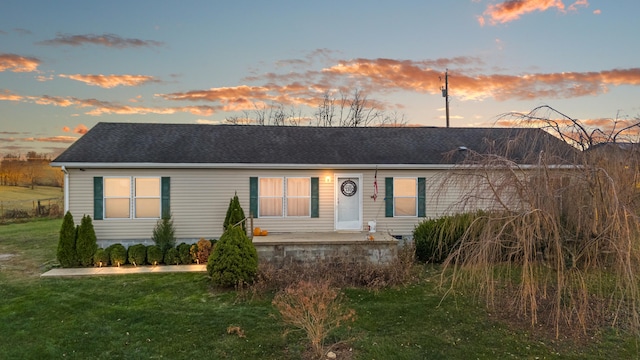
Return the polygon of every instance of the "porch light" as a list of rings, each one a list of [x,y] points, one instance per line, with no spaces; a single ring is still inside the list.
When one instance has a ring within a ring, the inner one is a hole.
[[[330,183],[331,181],[331,176],[326,176],[325,179],[325,183]]]

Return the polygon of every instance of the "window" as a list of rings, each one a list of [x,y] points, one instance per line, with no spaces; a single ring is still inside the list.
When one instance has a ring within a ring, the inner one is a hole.
[[[417,185],[416,178],[394,178],[393,190],[394,204],[394,216],[416,216],[417,212]]]
[[[259,216],[283,216],[283,178],[259,178]]]
[[[160,200],[160,178],[135,178],[135,218],[159,218],[161,205]]]
[[[128,177],[124,178],[104,178],[104,196],[105,218],[130,218],[130,201],[131,189],[130,191],[131,179]]]
[[[260,178],[258,183],[259,213],[260,217],[270,216],[279,217],[285,216],[290,217],[309,217],[311,210],[311,183],[310,178]]]
[[[310,201],[311,197],[310,186],[310,178],[286,178],[287,198],[287,216],[291,216],[308,217],[310,214]]]
[[[156,177],[138,177],[134,178],[126,177],[106,177],[104,180],[104,218],[131,218],[133,204],[133,218],[159,218],[161,209],[161,199],[160,178]]]

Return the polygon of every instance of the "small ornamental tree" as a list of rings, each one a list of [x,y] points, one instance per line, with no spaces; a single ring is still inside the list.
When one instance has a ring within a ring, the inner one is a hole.
[[[78,230],[76,244],[76,250],[79,261],[82,266],[91,266],[93,263],[93,256],[98,248],[96,236],[90,215],[84,215]]]
[[[175,234],[175,230],[171,216],[166,217],[158,221],[153,231],[152,239],[154,242],[160,249],[163,255],[163,257],[167,250],[174,247],[176,239]]]
[[[244,230],[239,226],[228,228],[219,239],[207,263],[207,270],[209,275],[214,283],[220,286],[229,287],[237,285],[241,283],[248,283],[252,282],[257,272],[258,264],[258,257],[256,249]]]
[[[203,238],[202,238],[197,242],[196,247],[196,262],[199,264],[205,264],[208,260],[211,253],[212,247],[212,245],[210,241]]]
[[[64,217],[59,234],[59,241],[57,249],[57,259],[62,267],[72,267],[77,266],[79,262],[76,250],[76,244],[77,230],[71,213],[68,210]]]
[[[234,226],[239,223],[241,223],[241,227],[246,233],[246,224],[243,220],[245,219],[245,215],[240,203],[240,202],[238,197],[236,193],[231,200],[227,211],[223,226],[223,228],[225,231],[232,226]]]

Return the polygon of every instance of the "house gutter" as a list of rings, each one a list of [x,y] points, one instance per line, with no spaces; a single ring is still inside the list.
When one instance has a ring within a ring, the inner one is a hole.
[[[465,164],[273,164],[251,163],[125,163],[111,163],[77,162],[57,163],[53,162],[50,166],[60,166],[64,168],[98,169],[199,169],[310,169],[359,169],[363,170],[376,168],[393,170],[400,169],[445,170],[458,169],[487,169],[488,167],[483,165]],[[579,167],[575,165],[548,165],[544,168],[555,169],[575,169]],[[528,169],[537,169],[540,165],[526,164],[520,165],[513,165],[512,168]],[[504,169],[504,167],[494,166],[489,168]]]

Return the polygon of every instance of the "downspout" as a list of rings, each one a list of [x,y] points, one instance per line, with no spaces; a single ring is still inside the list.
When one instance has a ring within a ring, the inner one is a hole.
[[[62,164],[61,169],[64,173],[64,213],[65,213],[70,210],[69,209],[69,173],[64,165],[63,166]]]

